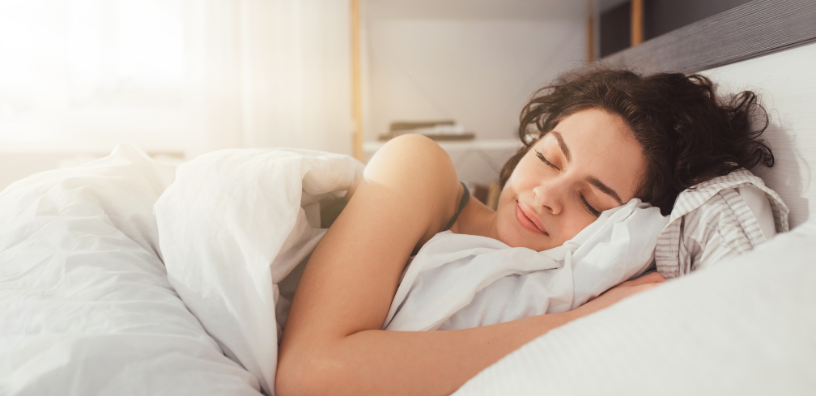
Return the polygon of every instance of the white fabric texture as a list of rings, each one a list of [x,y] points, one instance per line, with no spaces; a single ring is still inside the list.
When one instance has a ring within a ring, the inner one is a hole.
[[[669,282],[625,300],[607,309],[560,327],[532,341],[481,372],[454,393],[459,396],[499,395],[813,395],[816,390],[816,271],[816,219],[812,219],[790,232],[779,235],[750,252],[710,268]]]
[[[603,212],[598,219],[562,246],[540,252],[525,248],[512,248],[501,242],[490,238],[446,232],[439,233],[426,243],[411,262],[398,289],[383,327],[389,330],[445,330],[478,327],[546,313],[564,312],[574,309],[613,286],[645,271],[652,263],[657,237],[668,221],[657,209],[634,199],[621,207]]]
[[[188,307],[229,356],[257,377],[265,393],[274,394],[278,339],[289,302],[281,298],[278,285],[309,254],[326,231],[309,224],[304,206],[309,206],[326,197],[342,197],[347,189],[362,175],[363,164],[348,156],[307,150],[288,149],[224,150],[204,155],[179,167],[174,181],[154,206],[164,261],[170,282]]]
[[[773,223],[776,232],[788,232],[788,208],[774,191],[766,187],[763,181],[747,170],[742,169],[697,185],[681,193],[678,197],[669,219],[669,223],[660,235],[655,254],[656,269],[667,279],[681,276],[751,250],[765,241],[767,232],[762,231],[763,224]],[[755,194],[745,190],[748,188],[760,190],[766,197],[767,204],[758,203]],[[760,210],[765,204],[770,205],[770,213]]]
[[[258,395],[259,384],[255,378],[223,355],[219,347],[185,306],[168,282],[159,247],[157,229],[152,207],[161,193],[174,179],[175,167],[157,163],[138,150],[128,145],[119,145],[110,156],[80,166],[41,173],[12,184],[0,194],[0,395],[173,395],[186,394],[209,395]]]

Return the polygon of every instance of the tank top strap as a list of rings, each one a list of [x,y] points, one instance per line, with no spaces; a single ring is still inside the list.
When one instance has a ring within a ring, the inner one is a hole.
[[[461,198],[459,204],[458,208],[455,213],[451,219],[447,224],[441,231],[446,231],[450,229],[457,220],[459,215],[463,209],[469,201],[470,197],[470,193],[468,189],[464,183],[460,182],[464,190]]]

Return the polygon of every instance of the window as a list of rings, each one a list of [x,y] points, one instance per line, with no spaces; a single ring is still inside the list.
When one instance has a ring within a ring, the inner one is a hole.
[[[0,0],[0,145],[5,147],[88,148],[108,148],[119,141],[129,141],[153,150],[179,150],[183,148],[184,116],[184,59],[181,0]]]

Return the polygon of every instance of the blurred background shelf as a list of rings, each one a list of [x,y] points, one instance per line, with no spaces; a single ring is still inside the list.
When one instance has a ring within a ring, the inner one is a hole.
[[[517,151],[521,144],[518,139],[478,139],[467,141],[437,142],[451,157],[461,181],[488,185],[498,180],[500,170],[506,161]],[[372,157],[386,142],[370,141],[363,144],[364,157],[366,164]]]

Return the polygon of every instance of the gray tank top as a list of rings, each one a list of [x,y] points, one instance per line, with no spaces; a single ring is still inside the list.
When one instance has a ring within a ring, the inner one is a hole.
[[[469,202],[470,194],[468,189],[464,183],[460,182],[464,190],[457,210],[451,219],[447,224],[441,231],[445,231],[449,230],[456,221],[459,215],[463,209],[467,204]]]

